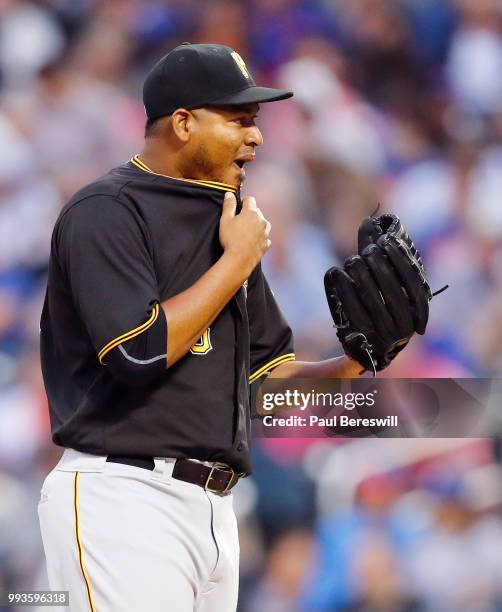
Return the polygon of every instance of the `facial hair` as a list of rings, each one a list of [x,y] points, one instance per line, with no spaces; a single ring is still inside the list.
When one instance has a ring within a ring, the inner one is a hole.
[[[210,158],[208,150],[205,145],[199,145],[192,158],[192,167],[196,176],[199,178],[203,178],[207,180],[220,181],[223,179],[217,175],[217,165]]]

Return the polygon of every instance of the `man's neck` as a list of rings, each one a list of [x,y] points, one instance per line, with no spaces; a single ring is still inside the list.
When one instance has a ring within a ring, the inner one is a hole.
[[[143,163],[154,172],[160,174],[176,178],[185,178],[179,168],[177,162],[177,157],[175,153],[171,152],[154,140],[147,139],[143,148],[139,155],[140,158]]]

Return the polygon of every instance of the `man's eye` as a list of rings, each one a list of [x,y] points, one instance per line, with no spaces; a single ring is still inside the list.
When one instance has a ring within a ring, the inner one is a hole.
[[[255,118],[244,117],[240,117],[233,120],[234,122],[239,124],[240,125],[247,127],[255,124]]]

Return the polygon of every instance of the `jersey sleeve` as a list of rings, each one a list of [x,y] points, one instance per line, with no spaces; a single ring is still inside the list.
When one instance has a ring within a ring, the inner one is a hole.
[[[276,367],[285,362],[294,360],[293,334],[279,307],[264,275],[259,264],[249,279],[248,288],[247,306],[250,325],[250,378],[251,406],[253,407],[259,387],[264,378]],[[253,416],[257,416],[253,408],[252,409]]]
[[[57,257],[68,283],[76,309],[87,331],[100,363],[111,367],[114,374],[127,379],[139,372],[146,373],[148,378],[153,373],[165,370],[167,339],[167,324],[160,302],[153,258],[147,229],[137,212],[112,196],[101,195],[86,198],[69,209],[62,218],[57,229],[56,239]]]

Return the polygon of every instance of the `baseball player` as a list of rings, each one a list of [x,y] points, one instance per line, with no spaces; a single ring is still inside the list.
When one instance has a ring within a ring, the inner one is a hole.
[[[54,442],[65,448],[62,458],[43,483],[38,511],[51,589],[69,590],[70,611],[113,612],[233,612],[237,605],[239,548],[231,489],[251,471],[249,454],[250,418],[254,415],[253,399],[263,377],[352,377],[361,372],[361,364],[345,356],[318,363],[295,362],[292,333],[281,314],[259,265],[270,244],[270,226],[252,197],[239,198],[245,163],[252,161],[263,138],[255,122],[260,103],[289,99],[291,92],[257,86],[240,55],[226,46],[184,43],[160,60],[147,76],[142,94],[148,119],[142,152],[75,194],[61,212],[52,237],[48,285],[41,321],[41,356]]]

